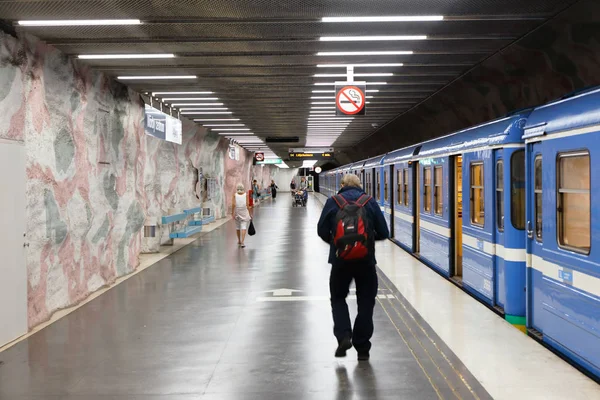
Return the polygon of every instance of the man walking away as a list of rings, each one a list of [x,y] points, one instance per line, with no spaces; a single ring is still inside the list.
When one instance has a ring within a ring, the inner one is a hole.
[[[334,334],[338,341],[338,347],[335,353],[335,357],[345,357],[347,350],[354,346],[358,354],[358,360],[368,360],[373,330],[373,313],[378,287],[375,253],[375,240],[382,240],[389,237],[389,231],[384,217],[376,201],[362,190],[359,178],[351,173],[342,178],[341,189],[338,194],[327,200],[318,223],[318,235],[326,242],[330,244],[329,261],[332,265],[330,279],[331,304],[334,323]],[[346,298],[353,278],[356,286],[358,314],[352,329]]]

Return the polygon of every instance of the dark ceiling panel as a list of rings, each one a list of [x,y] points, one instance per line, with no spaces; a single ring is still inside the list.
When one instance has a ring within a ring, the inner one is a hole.
[[[246,19],[251,18],[312,18],[317,19],[326,16],[394,15],[398,13],[408,15],[471,15],[486,14],[549,15],[564,5],[564,0],[503,0],[501,8],[495,0],[403,0],[401,11],[397,0],[377,0],[367,2],[363,0],[304,0],[291,2],[278,0],[100,0],[9,0],[0,2],[0,12],[6,19],[35,18],[156,18],[160,17],[217,18]]]
[[[40,27],[17,27],[17,32],[35,35],[73,56],[80,54],[176,53],[176,59],[88,61],[88,65],[113,77],[137,75],[197,75],[196,79],[185,81],[145,80],[125,81],[130,87],[143,93],[157,91],[213,91],[232,115],[185,115],[190,118],[238,118],[259,137],[300,135],[300,146],[305,143],[308,117],[314,101],[333,101],[333,83],[346,77],[314,77],[315,73],[345,73],[345,68],[317,68],[317,64],[404,63],[404,67],[357,68],[356,73],[388,72],[394,76],[358,78],[387,85],[367,85],[369,96],[366,115],[354,119],[335,143],[338,147],[350,149],[398,115],[417,105],[492,55],[538,27],[575,0],[504,0],[500,3],[495,0],[297,0],[0,0],[0,18],[10,21],[40,19],[89,19],[140,18],[144,24],[132,26]],[[400,15],[445,15],[445,21],[431,22],[323,23],[320,18],[327,16]],[[331,42],[318,40],[322,36],[363,36],[368,35],[428,35],[428,40]],[[316,56],[319,51],[386,51],[390,50],[412,50],[413,55]],[[286,153],[288,145],[270,145],[275,152]],[[316,86],[316,82],[328,82],[330,86]],[[316,96],[329,99],[311,99]]]

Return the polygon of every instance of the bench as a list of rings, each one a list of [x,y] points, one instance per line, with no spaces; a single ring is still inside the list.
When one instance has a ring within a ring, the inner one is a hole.
[[[193,219],[194,214],[201,212],[201,207],[188,209],[181,213],[170,215],[162,216],[162,225],[168,225],[169,229],[169,239],[183,238],[187,238],[202,231],[202,221]],[[187,221],[181,229],[175,231],[175,224],[182,221]]]

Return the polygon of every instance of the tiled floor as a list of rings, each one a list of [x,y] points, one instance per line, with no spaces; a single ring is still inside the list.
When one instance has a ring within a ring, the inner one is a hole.
[[[258,209],[255,223],[258,234],[247,240],[247,249],[237,248],[232,222],[228,223],[120,284],[65,317],[0,354],[0,399],[18,400],[99,399],[161,399],[174,400],[205,399],[285,399],[435,399],[440,398],[485,399],[491,397],[450,349],[383,276],[380,285],[382,297],[375,309],[376,330],[370,362],[358,362],[352,350],[344,360],[332,357],[335,348],[328,296],[327,246],[316,237],[316,225],[321,205],[312,197],[307,208],[291,208],[291,199],[282,195],[275,203],[267,202]],[[392,264],[385,264],[392,277],[399,275]],[[384,243],[381,253],[396,251]],[[503,371],[495,376],[498,383],[504,382]],[[283,289],[299,290],[291,293]]]

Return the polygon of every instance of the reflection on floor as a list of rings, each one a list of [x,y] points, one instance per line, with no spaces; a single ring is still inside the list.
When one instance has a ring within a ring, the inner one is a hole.
[[[334,359],[333,354],[335,348],[328,297],[327,246],[316,237],[316,223],[322,206],[312,197],[307,208],[292,208],[289,198],[282,198],[259,207],[255,221],[257,235],[248,239],[246,249],[237,248],[233,223],[226,224],[119,285],[48,327],[0,354],[0,399],[20,400],[143,399],[225,399],[312,399],[434,399],[441,398],[482,399],[490,398],[484,387],[500,385],[513,375],[510,371],[496,369],[496,375],[490,383],[486,375],[471,374],[457,357],[461,338],[453,328],[440,327],[440,318],[432,318],[426,305],[435,299],[428,282],[402,275],[419,269],[385,242],[378,250],[381,266],[391,279],[381,276],[379,301],[375,311],[376,329],[370,363],[359,363],[353,350],[346,359]],[[486,364],[481,352],[478,361],[462,360],[468,367]],[[464,307],[471,303],[459,299],[461,294],[446,291]],[[389,257],[397,257],[393,262],[381,262]],[[393,281],[403,292],[395,291]],[[357,312],[351,299],[351,311]],[[460,337],[448,338],[448,332]]]

